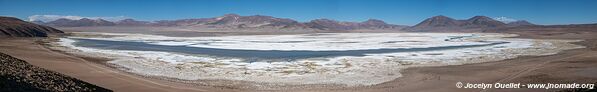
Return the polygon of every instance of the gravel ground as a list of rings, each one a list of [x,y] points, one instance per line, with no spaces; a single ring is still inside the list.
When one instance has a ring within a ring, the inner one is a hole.
[[[25,61],[21,60],[5,54],[0,52],[0,65],[1,63],[0,72],[0,92],[36,92],[40,91],[65,92],[111,92],[111,90],[106,89],[83,81],[61,74],[38,67],[30,64]]]

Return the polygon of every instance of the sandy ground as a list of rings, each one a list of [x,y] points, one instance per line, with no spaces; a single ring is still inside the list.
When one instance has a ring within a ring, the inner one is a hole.
[[[472,64],[448,66],[408,68],[402,71],[404,76],[395,80],[371,86],[362,87],[340,88],[319,88],[295,90],[260,90],[238,89],[226,87],[213,87],[187,84],[144,77],[122,72],[104,65],[100,62],[105,60],[89,58],[83,58],[69,55],[47,49],[38,43],[36,43],[36,39],[4,39],[0,40],[0,52],[25,60],[34,65],[71,76],[96,85],[116,91],[135,92],[141,91],[145,92],[182,91],[207,91],[211,92],[216,91],[228,92],[233,91],[263,91],[306,92],[380,92],[413,91],[426,92],[433,91],[447,92],[478,91],[489,92],[512,91],[524,92],[535,91],[555,91],[563,89],[488,89],[484,90],[478,89],[459,89],[454,85],[458,82],[483,83],[493,83],[497,82],[504,83],[571,83],[597,83],[597,32],[558,32],[551,34],[543,32],[538,32],[526,31],[524,32],[512,32],[520,35],[524,38],[556,39],[582,39],[587,40],[576,44],[587,46],[587,48],[571,50],[565,51],[555,55],[530,57],[523,57],[502,61]]]
[[[94,60],[86,59],[65,54],[47,49],[35,41],[40,39],[22,38],[18,39],[2,39],[0,42],[0,52],[2,52],[12,56],[26,61],[33,65],[37,66],[61,73],[90,83],[116,91],[133,92],[158,92],[171,91],[175,92],[196,91],[236,91],[229,89],[225,89],[214,87],[207,87],[193,86],[185,84],[147,78],[122,72],[93,61],[105,61],[103,60]]]

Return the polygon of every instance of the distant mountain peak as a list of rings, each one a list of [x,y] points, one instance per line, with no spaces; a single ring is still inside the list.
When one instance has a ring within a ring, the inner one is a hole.
[[[60,18],[56,20],[53,21],[70,21],[71,19],[64,18]]]
[[[450,18],[444,15],[437,15],[430,18]]]
[[[125,19],[119,21],[136,21],[136,20],[129,18]]]
[[[98,22],[109,23],[107,22],[112,23],[112,22],[106,20],[100,18],[100,19],[93,20],[95,21]]]
[[[117,25],[122,26],[142,26],[149,25],[150,22],[144,21],[138,21],[133,19],[127,18],[128,19],[124,19],[116,22]]]
[[[507,17],[502,17],[504,16],[500,17],[496,17],[492,19],[499,21],[500,21],[507,24],[508,23],[517,21],[519,20]]]
[[[404,26],[388,24],[381,20],[373,19],[369,19],[365,21],[361,22],[343,22],[330,19],[326,19],[322,18],[323,19],[317,19],[309,21],[311,22],[305,23],[305,24],[311,28],[326,30],[346,30],[365,29],[400,29],[404,27],[406,26]]]
[[[338,22],[338,21],[330,19],[322,18],[318,18],[320,19],[315,19],[310,21],[325,21],[334,22]]]
[[[369,19],[363,22],[381,22],[386,23],[382,20],[374,19]]]
[[[477,22],[498,22],[500,21],[495,20],[492,18],[485,16],[475,16],[466,20],[469,22],[474,22],[472,23]]]
[[[451,20],[455,20],[455,19],[442,15],[437,15],[439,16],[434,16],[428,19],[438,20],[442,20],[444,19]]]
[[[494,20],[491,18],[486,16],[482,16],[479,15],[475,16],[469,19],[489,19]]]
[[[53,28],[52,27],[44,26],[24,21],[17,18],[11,17],[6,17],[0,16],[0,37],[45,37],[49,34],[56,33],[65,33],[61,31]]]
[[[270,16],[262,15],[240,16],[242,15],[231,13],[229,14],[225,14],[221,16],[210,18],[183,19],[175,20],[166,20],[151,22],[142,21],[138,21],[133,19],[125,19],[114,22],[107,21],[100,19],[96,19],[96,20],[85,18],[77,20],[64,19],[60,19],[53,21],[48,22],[42,24],[46,25],[64,27],[98,26],[141,26],[193,26],[199,27],[218,28],[280,28],[303,29],[309,29],[342,30],[365,29],[400,29],[406,26],[388,24],[382,20],[374,19],[369,19],[365,21],[361,22],[346,22],[338,21],[330,19],[316,19],[305,23],[301,23],[291,19],[283,18],[278,18]]]
[[[78,20],[82,20],[87,21],[92,21],[92,19],[84,18]]]
[[[82,18],[78,20],[74,20],[63,18],[61,18],[59,19],[45,23],[43,24],[46,25],[52,26],[67,27],[73,27],[90,26],[112,26],[116,25],[115,23],[101,19],[97,19],[95,20],[87,18]]]
[[[228,14],[226,14],[221,17],[240,17],[240,15],[232,13]]]
[[[460,22],[456,20],[442,15],[438,15],[427,19],[416,25],[414,27],[418,28],[429,27],[449,27],[456,26],[460,25]]]
[[[507,25],[512,26],[525,26],[536,25],[525,20],[517,20],[519,21],[515,21],[513,22],[507,23]]]
[[[506,24],[502,22],[498,21],[486,16],[475,16],[471,18],[470,18],[465,22],[464,26],[473,27],[494,27],[505,26]]]
[[[441,15],[437,16],[435,16],[427,19],[416,25],[412,27],[408,28],[408,30],[421,31],[447,30],[459,30],[471,28],[482,28],[480,29],[487,28],[492,28],[505,26],[506,24],[488,17],[486,16],[475,16],[465,20],[457,20]]]
[[[387,23],[381,20],[373,19],[368,19],[367,21],[361,22],[362,24],[373,25],[386,25]]]

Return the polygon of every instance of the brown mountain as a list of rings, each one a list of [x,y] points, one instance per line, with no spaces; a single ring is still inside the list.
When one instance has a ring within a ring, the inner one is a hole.
[[[201,24],[214,19],[216,18],[200,18],[198,19],[188,19],[172,20],[165,20],[155,21],[155,23],[151,23],[150,25],[155,26],[189,26]]]
[[[47,37],[48,34],[57,33],[65,33],[61,31],[53,28],[52,27],[44,26],[24,21],[16,18],[10,17],[4,17],[0,16],[0,37]]]
[[[388,24],[383,21],[374,19],[370,19],[366,21],[362,22],[343,22],[327,19],[317,19],[303,24],[307,25],[310,29],[311,28],[323,30],[346,30],[365,29],[400,29],[405,27],[407,26],[396,25]]]
[[[144,21],[139,21],[132,19],[123,19],[125,20],[121,20],[116,22],[115,21],[116,25],[121,26],[146,26],[150,24],[150,22]]]
[[[91,20],[93,19],[83,18],[78,20],[74,20],[62,18],[54,21],[49,21],[51,22],[44,23],[44,25],[60,27],[75,27],[92,26],[115,26],[116,24],[116,23],[108,21],[101,19]]]
[[[405,27],[407,26],[399,25],[387,24],[387,23],[381,20],[374,19],[370,19],[366,21],[360,23],[360,28],[378,29],[400,29]]]
[[[410,28],[420,28],[437,27],[456,27],[461,25],[462,23],[462,22],[442,15],[438,15],[440,16],[435,16],[427,19],[416,25]]]
[[[151,25],[158,26],[201,26],[205,27],[224,28],[255,28],[268,27],[279,28],[300,27],[304,27],[302,24],[296,21],[290,19],[282,18],[277,18],[269,16],[258,15],[248,16],[242,16],[235,14],[227,14],[222,16],[213,18],[186,19],[176,20],[171,20],[155,21],[157,22]]]
[[[506,26],[506,24],[502,22],[493,19],[485,16],[475,16],[466,20],[457,20],[444,16],[439,15],[441,16],[436,16],[429,18],[418,24],[414,26],[407,28],[405,28],[405,30],[414,31],[461,31],[482,30],[486,29],[497,28]]]
[[[333,20],[327,19],[314,19],[316,20],[312,20],[309,22],[305,23],[309,28],[313,28],[323,30],[345,30],[356,29],[357,23],[349,22],[341,22]]]
[[[460,26],[465,27],[481,28],[486,27],[502,27],[506,25],[505,23],[501,22],[485,16],[475,16],[469,19],[464,21],[464,23]]]
[[[248,16],[241,16],[234,14],[226,14],[226,15],[219,17],[215,18],[215,20],[211,20],[205,23],[205,25],[215,25],[229,27],[240,27],[238,28],[247,27],[273,27],[282,28],[293,27],[297,27],[301,25],[299,22],[290,19],[282,18],[277,18],[269,16],[258,15]]]

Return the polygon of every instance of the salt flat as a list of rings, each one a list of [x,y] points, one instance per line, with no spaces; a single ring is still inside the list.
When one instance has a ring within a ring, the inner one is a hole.
[[[415,66],[455,65],[459,64],[494,61],[512,58],[525,55],[545,55],[554,54],[560,51],[583,47],[568,43],[576,40],[547,40],[508,38],[517,35],[505,34],[467,33],[333,33],[286,35],[261,35],[206,37],[171,37],[152,35],[132,34],[96,33],[81,33],[89,34],[112,35],[108,37],[77,37],[61,38],[59,43],[70,49],[70,53],[93,56],[100,56],[114,59],[111,63],[123,67],[125,71],[150,76],[158,76],[188,80],[233,80],[257,82],[272,85],[328,84],[337,84],[350,86],[378,84],[395,79],[401,76],[399,71],[404,68]],[[386,53],[367,53],[363,56],[347,56],[319,57],[293,60],[289,62],[247,62],[247,58],[223,57],[173,52],[103,49],[84,47],[74,45],[77,41],[71,38],[132,42],[140,42],[158,45],[211,48],[237,50],[292,51],[341,51],[387,49],[410,48],[423,48],[489,44],[497,42],[506,42],[508,43],[475,47],[451,49],[417,51]]]

